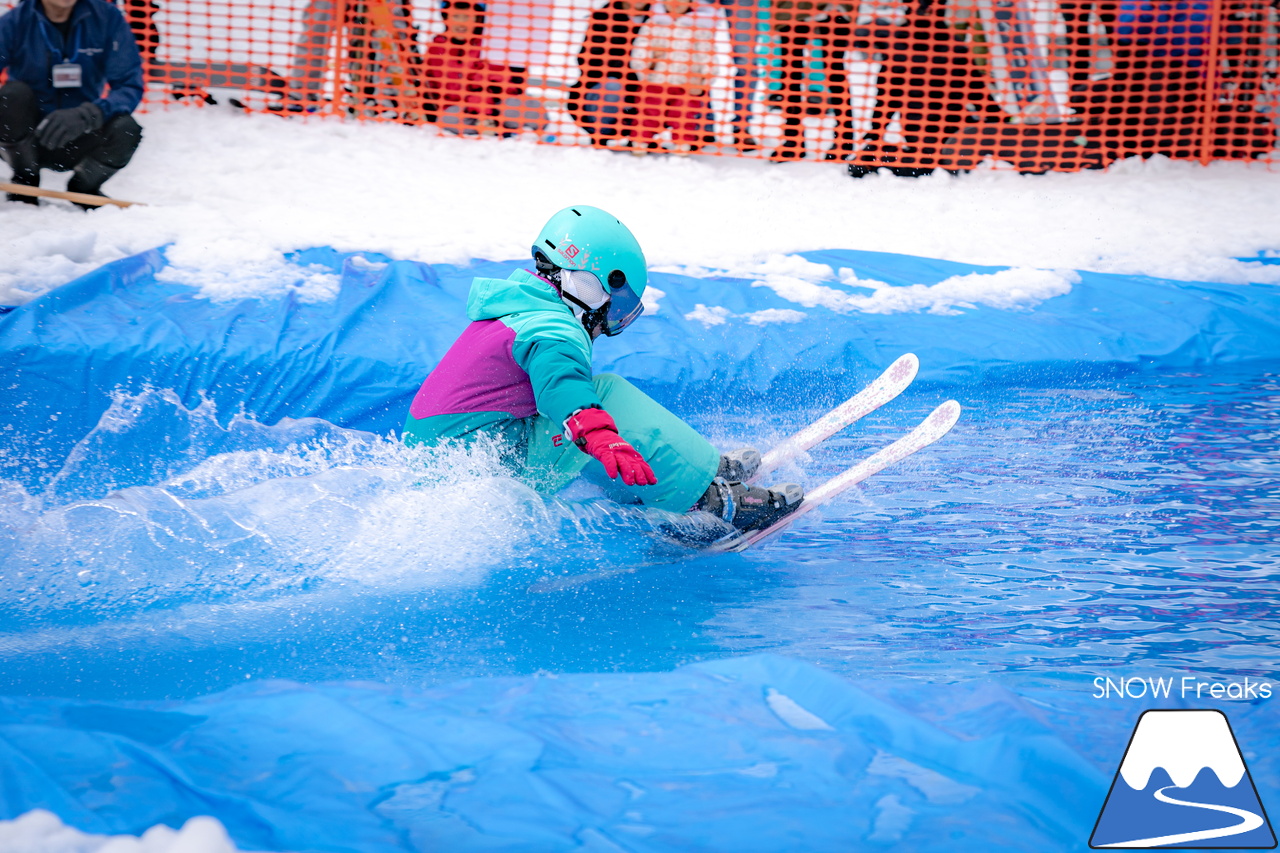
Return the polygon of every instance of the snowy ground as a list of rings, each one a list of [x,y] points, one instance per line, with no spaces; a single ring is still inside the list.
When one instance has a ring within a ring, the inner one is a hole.
[[[1184,280],[1280,281],[1280,268],[1233,260],[1280,249],[1280,171],[1243,163],[1195,164],[1161,159],[1120,163],[1107,172],[1029,176],[994,170],[911,179],[880,175],[852,181],[836,163],[777,164],[712,157],[646,157],[512,141],[474,141],[438,136],[434,129],[319,121],[302,122],[207,107],[143,115],[146,138],[133,164],[107,186],[115,197],[148,202],[149,206],[84,213],[63,203],[0,204],[0,304],[19,304],[118,257],[169,243],[175,277],[227,295],[277,288],[287,276],[280,253],[324,244],[432,262],[525,257],[532,236],[551,211],[569,204],[594,204],[614,212],[634,229],[654,267],[702,266],[748,275],[778,261],[777,254],[827,248],[881,250],[986,264],[1147,274]],[[62,187],[67,175],[45,172],[45,186]]]
[[[14,853],[233,853],[237,850],[220,822],[210,817],[194,817],[178,830],[159,824],[140,836],[109,836],[86,833],[64,825],[55,814],[42,810],[33,810],[13,821],[0,821],[0,849]]]

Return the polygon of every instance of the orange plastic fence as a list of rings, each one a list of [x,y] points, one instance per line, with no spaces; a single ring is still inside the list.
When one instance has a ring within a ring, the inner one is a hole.
[[[847,161],[854,175],[885,165],[904,175],[938,168],[965,170],[990,157],[1027,172],[1099,167],[1120,158],[1158,153],[1184,159],[1258,159],[1280,163],[1276,133],[1280,115],[1277,48],[1280,0],[940,0],[819,3],[802,0],[665,0],[542,0],[530,3],[489,0],[118,0],[131,22],[145,60],[150,88],[145,109],[179,101],[222,100],[289,118],[318,114],[436,126],[440,132],[470,137],[519,137],[550,144],[599,146],[638,154],[703,152],[745,157]]]

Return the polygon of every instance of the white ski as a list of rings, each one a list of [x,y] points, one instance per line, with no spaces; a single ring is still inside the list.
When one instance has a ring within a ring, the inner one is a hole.
[[[957,401],[949,400],[938,407],[918,426],[909,433],[866,459],[854,465],[806,494],[803,502],[797,510],[768,528],[742,536],[735,536],[710,545],[710,551],[742,551],[781,532],[808,512],[817,508],[876,473],[939,440],[957,423],[962,409]]]
[[[919,369],[919,359],[913,354],[909,353],[900,357],[878,377],[852,397],[811,424],[783,441],[765,453],[757,472],[748,482],[755,482],[841,430],[894,399],[912,383]]]

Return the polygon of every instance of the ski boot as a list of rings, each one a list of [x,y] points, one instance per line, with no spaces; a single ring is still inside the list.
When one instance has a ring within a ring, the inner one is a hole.
[[[803,500],[803,488],[796,484],[781,484],[766,488],[747,485],[739,481],[730,481],[717,476],[693,509],[712,514],[745,533],[764,529],[798,509]]]
[[[744,482],[750,480],[757,472],[761,464],[762,458],[760,452],[754,448],[744,447],[721,455],[719,465],[716,476],[730,482]]]

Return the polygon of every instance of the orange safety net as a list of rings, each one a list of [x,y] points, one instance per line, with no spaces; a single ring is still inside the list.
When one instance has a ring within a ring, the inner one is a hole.
[[[180,101],[223,101],[289,118],[326,115],[427,126],[458,136],[520,138],[551,144],[595,146],[638,154],[698,152],[779,160],[822,159],[847,163],[855,176],[885,165],[900,174],[969,169],[990,157],[1026,172],[1097,167],[1128,156],[1159,154],[1181,159],[1257,159],[1279,163],[1280,86],[1277,81],[1280,0],[942,0],[821,3],[804,0],[665,0],[542,0],[530,4],[490,0],[120,0],[144,55],[150,89],[144,110]]]

